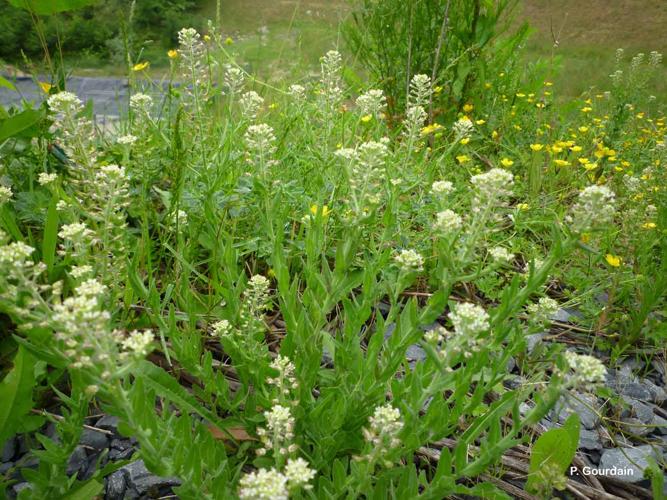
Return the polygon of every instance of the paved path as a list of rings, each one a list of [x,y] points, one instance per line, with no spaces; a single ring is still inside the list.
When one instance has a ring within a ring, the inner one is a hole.
[[[95,117],[97,122],[115,121],[121,115],[127,112],[129,91],[127,79],[114,78],[72,77],[67,80],[67,90],[73,92],[84,102],[92,100]],[[23,99],[38,105],[46,98],[45,93],[34,82],[31,77],[21,77],[15,78],[3,75],[8,80],[15,84],[17,92],[0,86],[0,104],[6,108],[13,106],[22,107]],[[154,92],[148,92],[153,94],[154,99],[158,100],[160,96],[155,95]]]

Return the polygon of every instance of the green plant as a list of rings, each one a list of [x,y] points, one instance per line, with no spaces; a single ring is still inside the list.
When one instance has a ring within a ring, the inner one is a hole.
[[[405,103],[411,78],[417,74],[428,74],[439,90],[429,108],[432,119],[435,105],[438,113],[451,114],[461,109],[465,103],[476,100],[475,96],[485,91],[485,84],[506,69],[528,32],[525,26],[506,38],[501,37],[509,30],[511,14],[517,4],[515,0],[488,1],[480,0],[430,0],[414,2],[364,0],[352,2],[353,12],[343,34],[356,60],[384,90],[388,97],[390,115],[400,114]]]

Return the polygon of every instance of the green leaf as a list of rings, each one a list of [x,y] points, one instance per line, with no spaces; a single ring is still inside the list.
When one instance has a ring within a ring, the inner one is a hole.
[[[11,90],[16,91],[16,87],[9,81],[0,75],[0,87],[3,87]]]
[[[104,485],[96,480],[92,479],[83,483],[77,488],[67,494],[64,498],[67,500],[88,500],[96,497],[103,489]]]
[[[541,435],[533,446],[530,460],[528,480],[526,486],[526,491],[539,491],[543,485],[549,487],[553,486],[544,484],[546,478],[553,479],[559,476],[563,476],[575,455],[579,440],[580,420],[578,414],[571,414],[562,428],[552,429]]]
[[[177,405],[183,410],[195,413],[206,419],[211,423],[217,426],[222,430],[227,426],[217,415],[205,407],[175,379],[168,373],[161,368],[147,361],[143,361],[138,372],[146,386],[154,390],[159,395],[171,401]]]
[[[58,200],[58,196],[54,196],[49,205],[44,230],[42,245],[42,260],[46,265],[49,272],[52,270],[54,262],[57,243],[57,237],[59,217],[58,212],[56,208]]]
[[[49,15],[61,12],[69,11],[78,9],[97,3],[97,0],[8,0],[9,3],[15,7],[30,11],[36,14],[45,15]]]
[[[34,358],[20,346],[14,358],[12,369],[0,383],[0,400],[2,404],[0,408],[0,442],[4,442],[19,429],[22,418],[29,413],[33,405],[32,394],[35,381],[34,372]]]
[[[0,123],[0,141],[3,141],[9,138],[20,134],[38,123],[43,117],[43,112],[39,110],[27,109],[6,119]]]

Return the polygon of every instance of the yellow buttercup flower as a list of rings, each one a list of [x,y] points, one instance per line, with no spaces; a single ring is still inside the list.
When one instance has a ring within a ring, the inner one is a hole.
[[[589,127],[585,126],[581,126],[577,129],[582,133],[586,133],[589,129]]]
[[[456,158],[460,165],[468,162],[472,159],[466,155],[458,155]]]
[[[421,135],[425,136],[436,132],[442,129],[444,127],[443,126],[437,123],[433,123],[422,128],[421,133]]]
[[[588,233],[582,233],[580,239],[581,242],[585,244],[589,243],[590,241],[590,234]]]
[[[132,67],[132,71],[137,72],[142,71],[148,68],[149,66],[149,62],[142,62],[137,64],[136,64]]]
[[[321,211],[320,210],[318,206],[319,205],[313,204],[310,208],[310,212],[315,216],[319,213],[324,217],[328,216],[330,212],[330,210],[327,205],[323,205]]]
[[[588,113],[592,111],[592,108],[589,106],[585,106],[587,107],[583,107],[581,110],[582,113]]]
[[[174,59],[178,57],[178,51],[174,49],[172,49],[167,52],[167,55],[170,59]]]
[[[480,120],[477,120],[474,122],[478,125],[482,125],[486,123],[486,120],[482,119],[478,119]]]
[[[561,167],[567,166],[571,165],[569,161],[559,159],[555,159],[554,162],[557,165]]]
[[[460,142],[462,145],[466,145],[470,142],[470,138],[469,137],[465,137],[461,139]]]
[[[514,161],[510,160],[512,159],[504,158],[501,160],[501,164],[505,167],[507,168],[511,167],[514,163]]]
[[[544,145],[539,143],[535,143],[530,145],[530,149],[535,152],[537,152],[541,151],[544,147]]]
[[[495,129],[492,133],[492,137],[494,140],[498,138],[499,136],[499,134]]]
[[[470,113],[474,108],[474,106],[472,104],[468,103],[463,106],[463,111],[466,113]]]
[[[228,37],[226,38],[224,43],[227,45],[232,45],[234,42],[232,38],[230,37]]]
[[[622,262],[622,258],[621,257],[610,254],[606,254],[605,259],[608,264],[613,267],[620,267],[620,266]]]
[[[525,211],[529,209],[531,207],[526,203],[519,203],[518,205],[517,203],[517,208],[522,211]]]
[[[52,89],[52,85],[48,83],[44,82],[39,82],[39,85],[41,89],[45,94],[49,94],[50,90]]]
[[[373,116],[369,114],[361,117],[361,121],[364,123],[367,123],[371,121],[373,117],[371,117]]]
[[[640,226],[644,229],[654,229],[657,227],[656,223],[652,222],[647,222],[641,225],[643,226]]]

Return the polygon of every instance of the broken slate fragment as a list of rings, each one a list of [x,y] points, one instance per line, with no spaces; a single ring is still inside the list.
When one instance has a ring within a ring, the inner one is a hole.
[[[101,450],[106,448],[110,445],[106,434],[101,432],[86,428],[82,432],[80,440],[80,444],[83,446],[86,446],[95,450]]]
[[[634,448],[617,448],[605,450],[601,456],[599,468],[601,475],[607,475],[626,482],[636,483],[643,480],[643,471],[648,465],[648,457],[658,458],[652,446],[648,445],[644,445]]]
[[[600,418],[599,414],[601,409],[595,396],[587,394],[574,393],[574,397],[563,396],[550,413],[550,421],[557,422],[563,424],[572,413],[577,413],[580,418],[582,426],[587,429],[593,429],[599,424]]]
[[[172,477],[160,477],[149,472],[142,459],[125,466],[119,470],[123,472],[127,486],[131,488],[141,495],[161,489],[180,485],[180,479]]]

